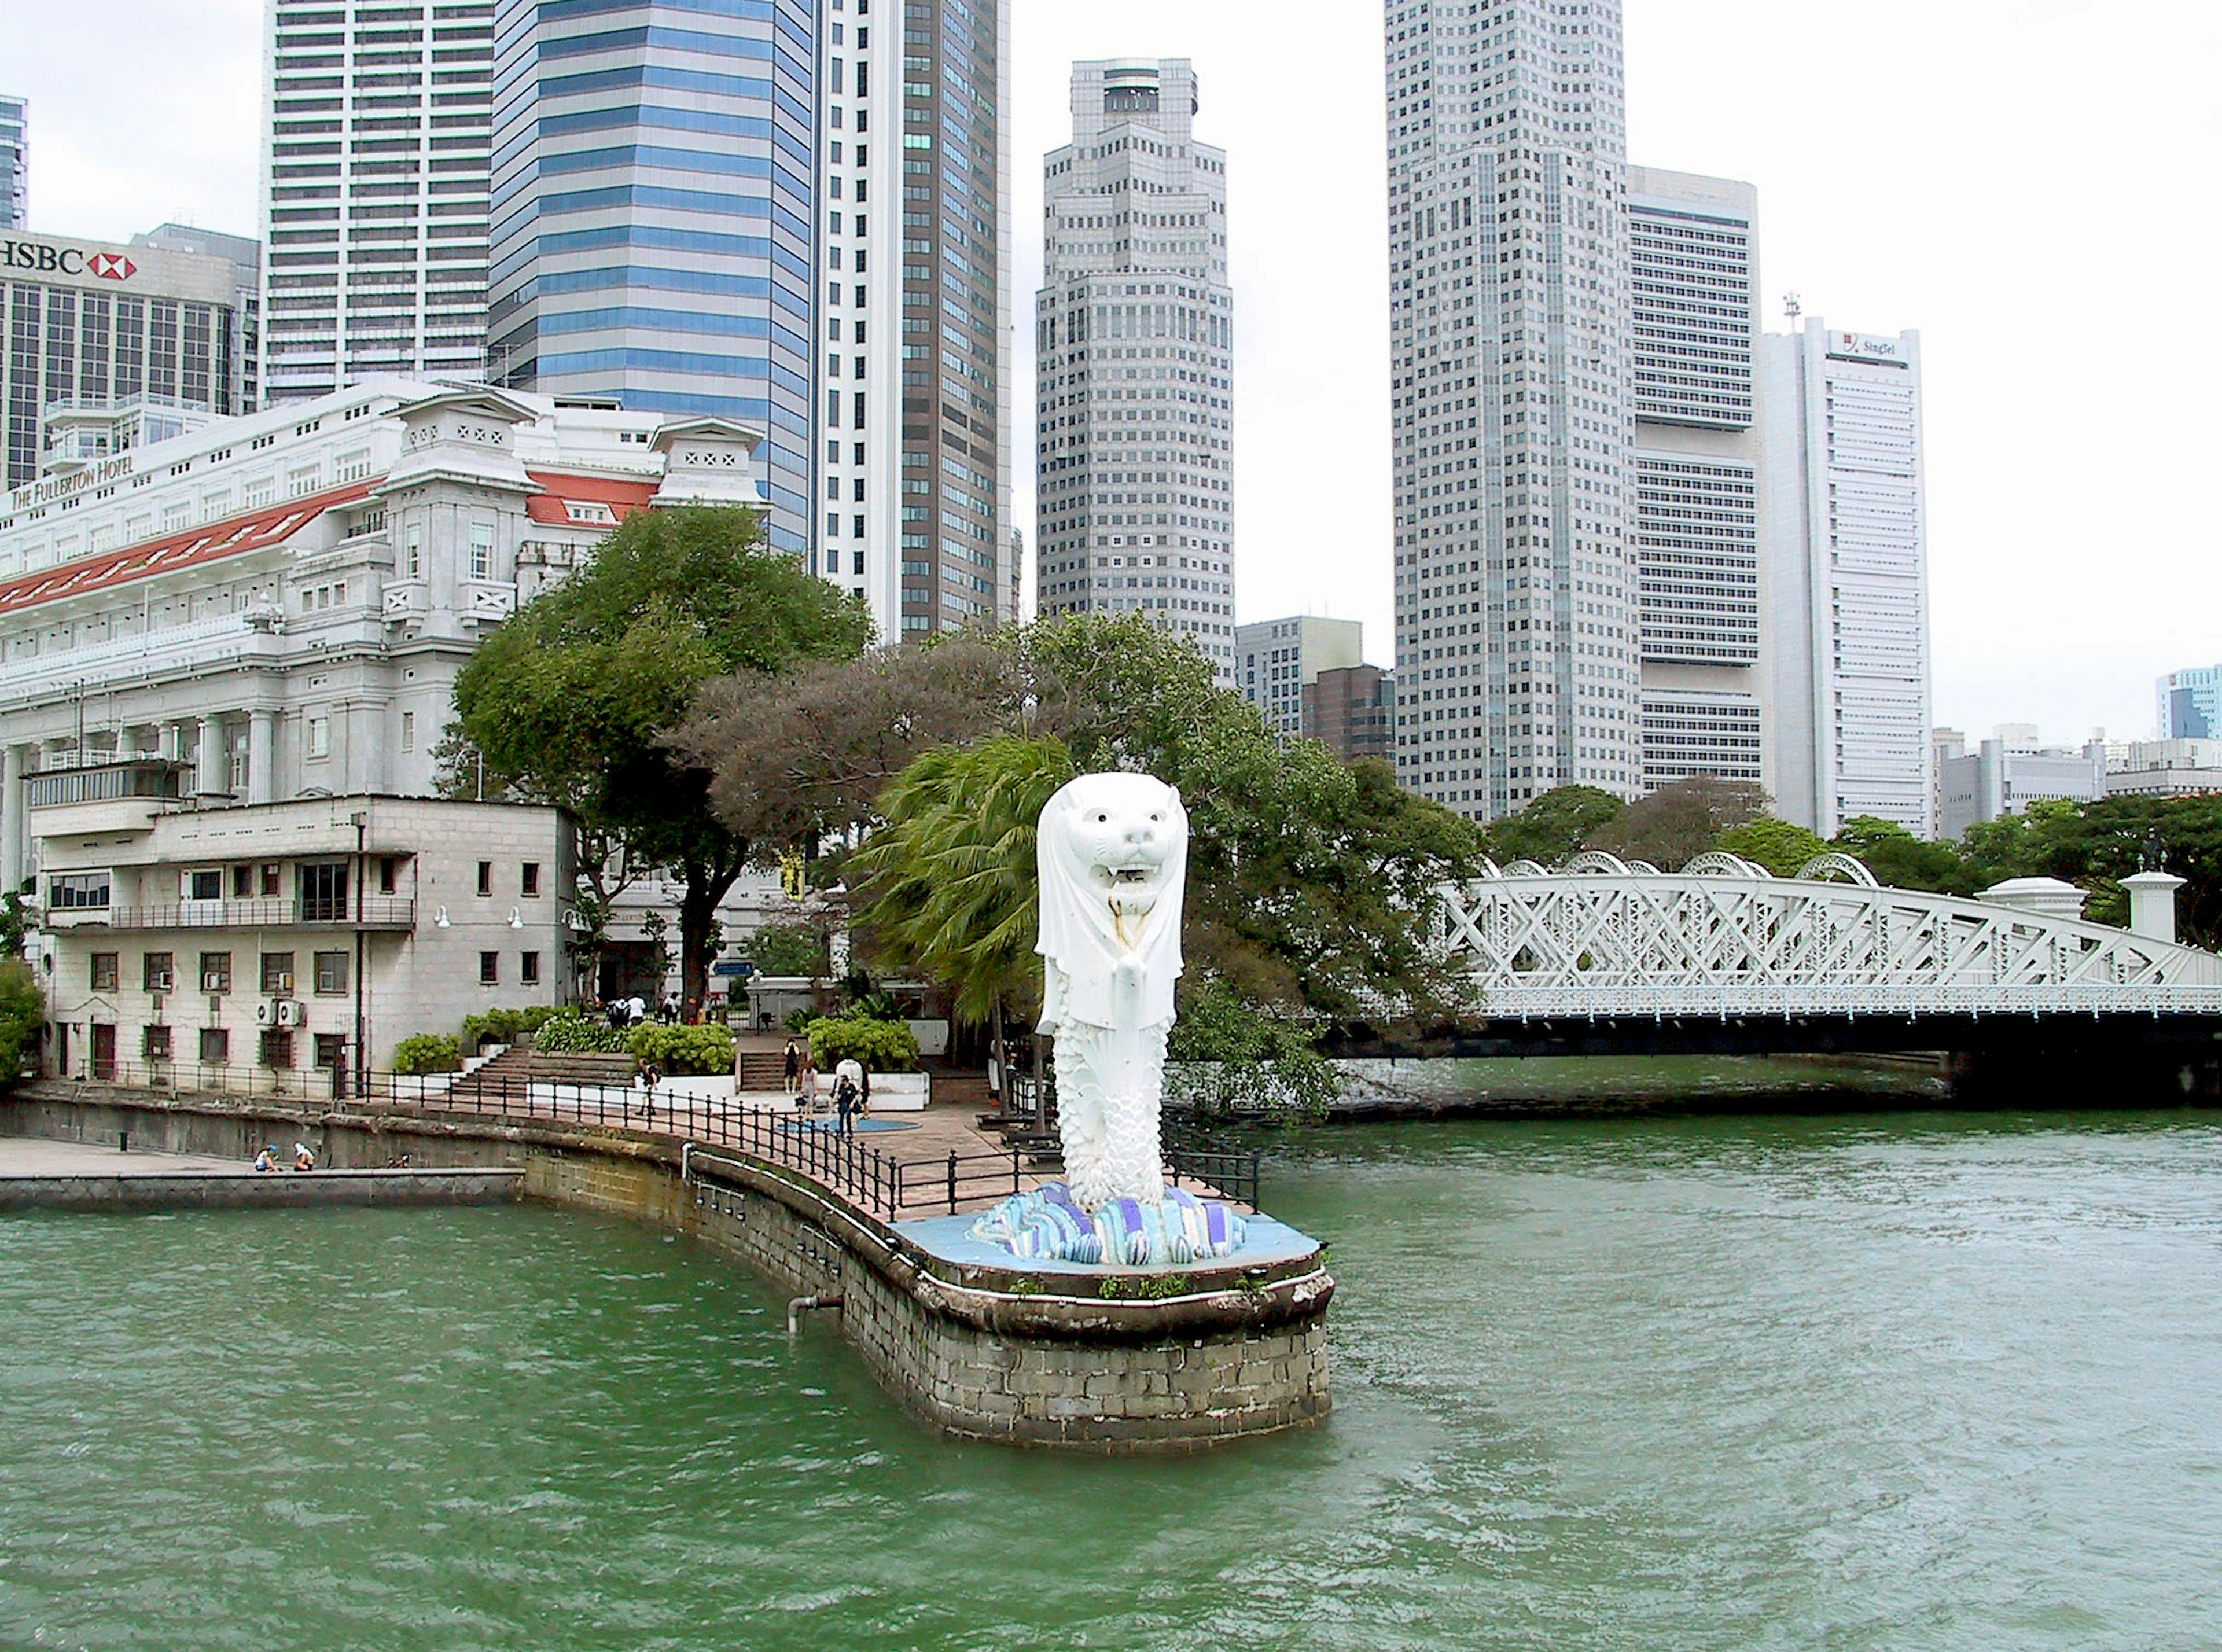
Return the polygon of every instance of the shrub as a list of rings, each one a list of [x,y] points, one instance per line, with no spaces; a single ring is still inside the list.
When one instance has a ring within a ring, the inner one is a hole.
[[[920,1061],[916,1039],[907,1024],[851,1015],[838,1018],[818,1018],[810,1021],[806,1030],[816,1065],[825,1071],[844,1058],[857,1058],[868,1071],[894,1072],[915,1071]]]
[[[535,1049],[549,1053],[629,1053],[629,1029],[611,1027],[605,1021],[590,1020],[574,1012],[564,1012],[549,1018],[536,1031]]]
[[[418,1034],[402,1040],[396,1047],[392,1060],[392,1070],[396,1074],[411,1075],[455,1072],[461,1069],[460,1042],[454,1037],[438,1034]]]
[[[46,1013],[44,995],[31,968],[21,959],[10,958],[0,962],[0,1090],[8,1087],[35,1056],[40,1032]]]
[[[800,1008],[788,1012],[784,1023],[788,1032],[795,1033],[805,1033],[812,1023],[819,1018],[816,1011],[807,1008]]]
[[[734,1039],[726,1028],[714,1025],[663,1025],[650,1023],[630,1028],[629,1048],[637,1061],[652,1065],[668,1076],[723,1074],[731,1071],[734,1061]]]
[[[566,1012],[554,1006],[535,1006],[518,1008],[496,1008],[465,1017],[461,1041],[473,1049],[485,1043],[516,1044],[521,1033],[538,1032],[548,1021]]]

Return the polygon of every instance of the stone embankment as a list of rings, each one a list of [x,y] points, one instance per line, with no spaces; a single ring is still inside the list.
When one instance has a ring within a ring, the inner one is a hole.
[[[831,1304],[807,1316],[805,1335],[830,1321],[891,1391],[944,1430],[967,1437],[1107,1454],[1186,1452],[1320,1420],[1329,1408],[1326,1314],[1334,1287],[1320,1247],[1298,1236],[1261,1254],[1165,1270],[1075,1270],[955,1259],[920,1239],[934,1223],[887,1223],[791,1168],[645,1132],[570,1124],[143,1092],[47,1081],[0,1097],[0,1135],[108,1144],[127,1132],[134,1151],[204,1154],[243,1164],[262,1142],[308,1140],[326,1169],[305,1177],[245,1178],[253,1183],[336,1184],[334,1171],[377,1173],[405,1155],[411,1169],[507,1174],[527,1196],[654,1223],[719,1247],[784,1290]]]

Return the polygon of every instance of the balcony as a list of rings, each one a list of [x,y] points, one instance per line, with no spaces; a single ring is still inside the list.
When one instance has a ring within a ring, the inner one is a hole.
[[[352,900],[292,900],[281,898],[186,901],[164,905],[87,908],[52,914],[56,923],[76,928],[103,928],[122,931],[316,927],[407,932],[415,928],[415,901],[408,897],[364,896],[359,920]]]

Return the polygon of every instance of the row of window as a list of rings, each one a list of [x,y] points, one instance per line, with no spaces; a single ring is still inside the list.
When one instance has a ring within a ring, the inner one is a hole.
[[[350,989],[350,955],[342,950],[312,952],[312,991],[318,995],[343,995]],[[296,990],[294,952],[258,953],[260,993],[264,996],[285,996]],[[225,996],[234,989],[233,953],[225,951],[199,952],[198,978],[200,992],[213,996]],[[141,987],[149,994],[179,991],[174,953],[165,950],[141,953]],[[120,954],[113,951],[90,953],[90,990],[112,993],[120,989]],[[518,954],[518,983],[529,987],[543,981],[543,957],[537,950]],[[503,980],[500,952],[483,950],[479,955],[479,981],[483,985],[499,985]]]

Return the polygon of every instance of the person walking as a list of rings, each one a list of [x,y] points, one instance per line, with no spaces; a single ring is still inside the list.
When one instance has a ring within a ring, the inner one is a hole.
[[[801,1051],[796,1077],[796,1105],[799,1112],[807,1115],[815,1113],[817,1074],[812,1052],[807,1047]]]
[[[787,1041],[783,1056],[784,1083],[788,1096],[792,1100],[797,1093],[797,1077],[802,1055],[795,1040],[791,1038]]]
[[[837,1069],[833,1096],[838,1134],[845,1136],[854,1134],[853,1120],[859,1103],[859,1089],[848,1070],[852,1064],[844,1061]]]

